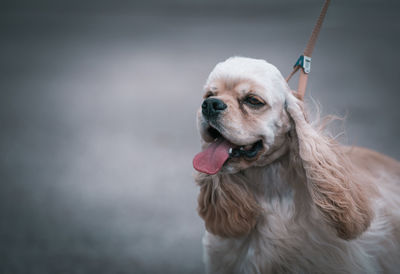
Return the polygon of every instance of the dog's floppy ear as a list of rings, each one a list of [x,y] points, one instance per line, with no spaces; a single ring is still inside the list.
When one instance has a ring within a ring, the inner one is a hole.
[[[372,213],[366,192],[362,187],[362,177],[352,168],[352,164],[348,158],[341,150],[334,140],[324,135],[316,130],[308,123],[303,110],[303,102],[295,98],[292,94],[288,94],[287,99],[287,111],[291,117],[294,124],[297,142],[296,144],[299,157],[307,179],[306,184],[313,202],[323,215],[330,225],[334,227],[339,237],[345,239],[352,239],[357,237],[368,228],[372,217]]]
[[[206,177],[200,175],[195,179],[201,187],[198,199],[198,214],[204,219],[207,230],[216,235],[223,237],[239,237],[248,234],[254,227],[260,214],[260,207],[248,189],[242,184],[231,181],[228,177],[221,178],[217,177],[211,178],[210,176]]]

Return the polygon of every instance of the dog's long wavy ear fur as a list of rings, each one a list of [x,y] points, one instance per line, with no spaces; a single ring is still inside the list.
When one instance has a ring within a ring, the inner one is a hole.
[[[253,229],[257,222],[257,219],[260,214],[260,207],[255,199],[243,182],[239,182],[234,181],[228,175],[222,178],[218,177],[205,176],[200,173],[195,179],[200,186],[200,193],[198,199],[198,214],[204,219],[207,230],[215,235],[223,237],[238,237],[246,235]]]
[[[287,111],[294,122],[295,132],[297,136],[298,155],[307,180],[306,185],[313,202],[331,226],[334,227],[339,237],[346,240],[355,238],[367,229],[370,224],[372,213],[368,198],[368,185],[357,172],[353,168],[350,159],[344,154],[335,141],[314,129],[307,121],[303,109],[303,102],[297,99],[290,93],[287,98]]]

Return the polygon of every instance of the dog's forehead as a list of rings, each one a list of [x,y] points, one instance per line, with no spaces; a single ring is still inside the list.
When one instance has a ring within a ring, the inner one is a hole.
[[[224,82],[224,86],[235,86],[241,91],[245,91],[250,87],[249,83],[253,83],[262,88],[258,90],[265,98],[271,104],[278,102],[282,102],[285,100],[286,94],[289,90],[287,83],[277,68],[264,60],[241,57],[231,57],[225,61],[217,64],[210,74],[206,83],[206,88],[211,90],[218,89],[218,83]]]

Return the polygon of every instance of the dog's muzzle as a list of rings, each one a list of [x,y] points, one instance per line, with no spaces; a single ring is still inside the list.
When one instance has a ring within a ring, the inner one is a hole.
[[[220,113],[224,111],[227,107],[227,106],[222,100],[214,98],[209,98],[205,100],[204,101],[202,105],[202,113],[205,118],[209,120],[210,119],[214,119],[219,116]]]

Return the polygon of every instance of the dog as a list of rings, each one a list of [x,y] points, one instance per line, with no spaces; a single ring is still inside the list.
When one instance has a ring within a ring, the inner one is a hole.
[[[290,88],[276,67],[263,60],[240,57],[232,57],[214,67],[206,82],[204,100],[197,114],[197,123],[202,141],[202,151],[194,157],[193,164],[196,171],[195,180],[201,189],[198,198],[198,213],[204,221],[206,230],[203,240],[205,265],[207,273],[400,273],[400,163],[393,159],[365,148],[342,146],[321,129],[312,125],[308,120],[304,104]]]

